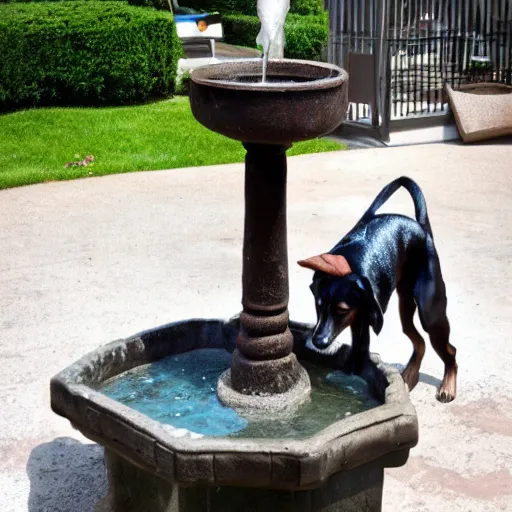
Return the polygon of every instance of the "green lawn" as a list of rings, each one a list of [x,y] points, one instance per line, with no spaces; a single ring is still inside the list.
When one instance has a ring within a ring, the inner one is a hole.
[[[186,96],[138,106],[105,108],[49,108],[35,109],[0,115],[0,189],[40,182],[145,170],[154,170],[238,162],[243,161],[244,150],[241,144],[214,133],[201,126],[193,117]],[[328,151],[342,149],[340,145],[332,141],[320,139],[296,144],[287,153],[291,155]],[[81,159],[88,155],[93,155],[96,159],[91,167],[63,167],[67,162]]]

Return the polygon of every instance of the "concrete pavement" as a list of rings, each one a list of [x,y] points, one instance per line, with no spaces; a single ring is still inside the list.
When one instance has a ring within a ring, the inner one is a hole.
[[[89,512],[105,491],[101,449],[72,429],[67,421],[53,414],[49,406],[49,378],[96,346],[171,321],[193,317],[228,317],[240,310],[243,209],[243,165],[232,165],[123,175],[30,186],[0,191],[0,402],[0,510],[4,512]],[[446,406],[435,401],[435,389],[442,375],[442,363],[428,345],[421,381],[411,395],[420,420],[420,441],[405,467],[388,471],[385,484],[384,511],[444,512],[512,511],[512,347],[510,339],[512,304],[509,288],[512,281],[512,145],[466,146],[450,144],[361,150],[289,158],[289,237],[291,317],[301,321],[314,321],[314,309],[308,286],[312,275],[293,262],[331,248],[352,225],[384,185],[403,173],[417,180],[424,190],[448,291],[452,341],[458,350],[459,374],[458,399]],[[372,349],[390,363],[406,364],[412,346],[400,330],[396,298],[392,299],[381,336],[372,339]],[[385,210],[413,214],[412,202],[405,191],[398,192]]]

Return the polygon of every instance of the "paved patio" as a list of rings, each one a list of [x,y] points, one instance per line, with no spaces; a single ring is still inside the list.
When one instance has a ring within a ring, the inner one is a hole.
[[[69,182],[53,183],[0,191],[0,360],[3,368],[0,377],[0,511],[5,512],[89,512],[105,491],[101,449],[82,437],[67,421],[53,414],[49,406],[49,378],[96,346],[167,322],[192,317],[227,317],[240,310],[243,209],[243,165],[233,165],[121,175]],[[442,363],[428,346],[421,382],[411,395],[420,420],[420,440],[405,468],[389,470],[385,479],[384,511],[451,512],[512,511],[512,298],[512,145],[466,146],[448,144],[353,151],[297,157],[289,160],[289,245],[291,289],[290,312],[295,320],[314,321],[314,307],[308,288],[311,275],[293,262],[329,249],[351,227],[381,188],[403,173],[417,180],[424,190],[448,291],[453,344],[458,348],[459,382],[458,400],[446,406],[435,401],[435,389],[442,375]],[[372,351],[379,352],[386,362],[406,364],[412,346],[400,330],[396,299],[392,300],[381,336],[372,340]],[[403,190],[385,208],[413,215],[412,202]]]

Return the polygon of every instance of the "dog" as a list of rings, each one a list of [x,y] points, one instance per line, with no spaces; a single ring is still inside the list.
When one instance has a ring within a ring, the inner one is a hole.
[[[414,325],[413,318],[417,308],[422,327],[429,336],[432,346],[444,364],[444,378],[435,396],[440,402],[449,403],[456,397],[456,378],[457,374],[456,349],[449,341],[450,327],[446,312],[447,303],[446,290],[427,212],[426,202],[419,186],[408,177],[400,177],[384,188],[354,227],[330,252],[299,261],[298,265],[315,271],[310,288],[314,296],[318,322],[308,343],[309,348],[326,355],[335,355],[342,345],[337,336],[350,325],[352,343],[345,370],[350,373],[362,376],[377,395],[383,396],[387,382],[370,359],[370,327],[378,335],[382,328],[385,314],[392,293],[397,290],[400,317],[403,331],[411,340],[414,350],[402,376],[410,391],[418,384],[420,367],[425,351],[425,341]],[[378,210],[401,186],[410,193],[414,204],[416,221],[406,216],[395,214],[375,214]]]

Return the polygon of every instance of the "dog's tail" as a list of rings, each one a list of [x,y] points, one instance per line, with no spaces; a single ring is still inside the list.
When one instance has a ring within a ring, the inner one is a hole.
[[[400,177],[384,187],[364,214],[360,221],[360,223],[368,222],[375,214],[378,209],[401,187],[404,187],[410,194],[413,200],[415,211],[415,216],[418,223],[432,236],[432,232],[428,216],[426,202],[423,194],[419,186],[411,179],[407,177]]]

